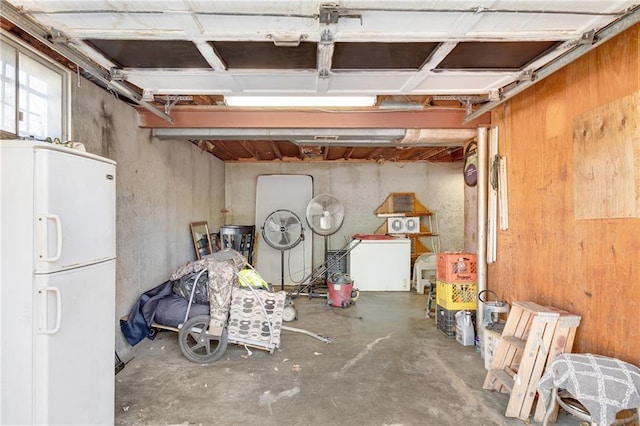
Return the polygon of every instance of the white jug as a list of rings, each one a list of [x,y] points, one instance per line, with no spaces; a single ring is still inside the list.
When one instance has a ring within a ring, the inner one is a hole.
[[[475,344],[475,333],[472,321],[471,312],[462,310],[455,313],[456,325],[456,338],[457,342],[464,346],[471,346]]]

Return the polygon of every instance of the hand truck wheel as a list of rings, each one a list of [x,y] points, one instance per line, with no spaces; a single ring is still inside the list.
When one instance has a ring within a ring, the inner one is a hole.
[[[221,336],[214,336],[207,333],[210,317],[207,315],[199,315],[188,320],[180,329],[178,338],[180,348],[183,354],[189,361],[202,364],[214,362],[221,358],[226,349],[228,342],[227,331],[225,327]]]

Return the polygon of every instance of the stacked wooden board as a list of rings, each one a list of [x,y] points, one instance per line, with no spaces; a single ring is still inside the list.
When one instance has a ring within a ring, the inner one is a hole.
[[[495,350],[483,388],[511,394],[505,415],[525,420],[530,416],[537,392],[536,387],[546,367],[558,354],[571,352],[576,330],[579,325],[581,317],[553,307],[542,306],[532,302],[514,302],[506,322],[504,330]],[[541,421],[545,411],[540,399],[535,412],[535,421]]]

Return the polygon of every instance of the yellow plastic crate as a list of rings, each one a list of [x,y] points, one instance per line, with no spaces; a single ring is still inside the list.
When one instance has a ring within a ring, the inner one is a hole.
[[[465,282],[461,283],[451,283],[437,280],[436,284],[437,304],[447,310],[475,310],[477,306],[477,284],[474,282],[469,283]]]

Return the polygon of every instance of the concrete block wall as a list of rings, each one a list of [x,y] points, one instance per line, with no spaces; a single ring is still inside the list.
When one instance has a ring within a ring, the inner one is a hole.
[[[138,128],[136,112],[132,106],[82,78],[78,86],[75,74],[72,86],[72,140],[84,143],[88,151],[117,161],[117,239],[116,328],[116,350],[124,359],[131,348],[120,333],[119,318],[127,314],[141,293],[165,281],[176,268],[195,257],[188,224],[193,221],[207,220],[213,233],[223,224],[255,224],[255,193],[257,176],[264,174],[307,174],[314,178],[314,194],[329,193],[337,197],[345,206],[345,220],[341,229],[330,237],[330,249],[340,248],[354,233],[373,233],[383,221],[373,213],[390,192],[415,192],[418,199],[427,207],[438,214],[442,250],[462,250],[463,244],[464,202],[461,164],[399,163],[315,163],[225,164],[187,141],[167,141],[153,138],[149,130]],[[317,234],[314,238],[314,266],[322,262],[324,242]]]
[[[116,351],[125,359],[130,347],[120,332],[119,318],[128,313],[140,294],[167,280],[170,274],[181,265],[196,258],[189,229],[189,222],[207,220],[211,229],[217,229],[222,223],[221,209],[224,205],[224,163],[188,142],[159,140],[152,137],[149,130],[138,128],[136,114],[133,107],[82,78],[79,87],[74,77],[72,99],[72,140],[84,143],[88,151],[117,161],[117,248],[116,317],[113,322],[116,329]]]
[[[437,214],[441,238],[441,250],[451,251],[464,249],[464,187],[461,163],[436,164],[428,163],[271,163],[260,164],[229,163],[226,167],[226,208],[229,212],[226,217],[226,224],[255,224],[255,195],[257,178],[261,174],[297,174],[312,175],[314,184],[314,195],[329,193],[341,201],[345,209],[345,218],[342,227],[330,237],[330,249],[339,249],[355,233],[372,233],[385,221],[373,213],[391,192],[414,192],[421,203]],[[323,238],[314,234],[314,267],[323,262]],[[256,224],[258,231],[262,224]]]

